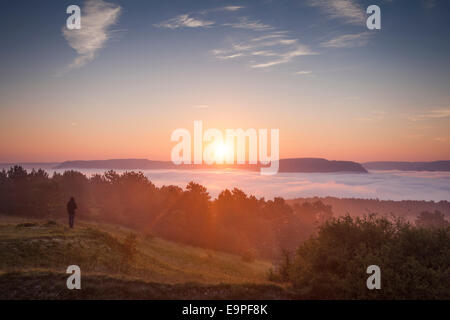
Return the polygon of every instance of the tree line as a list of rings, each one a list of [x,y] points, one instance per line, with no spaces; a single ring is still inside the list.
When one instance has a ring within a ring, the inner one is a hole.
[[[292,251],[315,231],[319,225],[333,216],[332,208],[319,201],[291,206],[281,197],[268,200],[245,194],[241,189],[223,190],[216,199],[212,199],[204,186],[191,181],[185,189],[172,185],[157,187],[141,172],[130,172],[118,173],[112,170],[103,173],[87,176],[80,172],[71,170],[50,175],[43,169],[28,171],[20,166],[15,166],[0,172],[0,213],[17,216],[40,218],[66,218],[65,205],[71,196],[75,197],[78,205],[77,218],[118,224],[167,239],[197,246],[243,255],[249,259],[256,257],[275,258],[284,250]]]

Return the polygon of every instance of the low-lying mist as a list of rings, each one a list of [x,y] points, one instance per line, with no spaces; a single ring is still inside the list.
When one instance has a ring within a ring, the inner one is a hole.
[[[279,173],[274,176],[263,176],[256,172],[233,170],[216,171],[212,170],[143,170],[144,174],[157,186],[168,185],[176,185],[183,188],[191,181],[199,183],[207,188],[210,194],[214,199],[222,190],[237,187],[249,194],[270,199],[277,197],[288,199],[300,197],[323,197],[330,196],[342,198],[359,198],[387,200],[417,200],[438,201],[445,200],[450,201],[450,172],[411,172],[389,171],[373,171],[368,174],[326,173]],[[86,174],[101,173],[107,170],[77,170]],[[65,170],[49,170],[49,173],[61,172]]]

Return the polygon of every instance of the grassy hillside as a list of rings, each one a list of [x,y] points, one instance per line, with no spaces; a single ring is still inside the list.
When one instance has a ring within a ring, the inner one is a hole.
[[[0,298],[178,298],[274,298],[287,297],[283,289],[268,282],[266,276],[272,264],[262,261],[246,262],[239,256],[169,242],[149,235],[137,234],[136,251],[131,260],[127,254],[126,238],[132,231],[120,227],[83,222],[78,224],[74,230],[67,229],[63,221],[29,220],[21,220],[2,217],[0,223]],[[65,280],[69,277],[65,273],[66,267],[73,264],[80,266],[82,274],[82,289],[77,292],[66,290]]]

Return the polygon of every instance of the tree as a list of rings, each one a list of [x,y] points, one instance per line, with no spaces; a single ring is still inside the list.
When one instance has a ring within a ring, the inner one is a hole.
[[[424,211],[420,213],[415,222],[416,226],[424,228],[443,228],[449,226],[449,223],[445,218],[444,214],[437,210],[435,210],[435,212]]]
[[[16,165],[12,167],[7,171],[7,175],[10,180],[16,182],[20,181],[21,182],[25,181],[28,175],[26,170],[21,166]]]
[[[298,247],[289,275],[289,280],[297,291],[300,298],[321,299],[450,299],[450,272],[448,261],[450,261],[450,228],[417,228],[400,221],[393,221],[374,215],[370,215],[362,218],[354,218],[347,216],[330,220],[321,226],[318,234]],[[368,290],[366,286],[366,268],[372,264],[381,267],[382,290]]]

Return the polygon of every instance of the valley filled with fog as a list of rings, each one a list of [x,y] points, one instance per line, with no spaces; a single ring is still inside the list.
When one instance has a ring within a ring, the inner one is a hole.
[[[341,198],[356,198],[390,200],[417,200],[438,201],[445,200],[450,201],[450,172],[372,171],[366,174],[332,173],[279,173],[273,176],[263,176],[256,172],[237,170],[133,170],[143,172],[156,186],[169,185],[176,185],[184,188],[191,180],[205,186],[212,197],[216,197],[222,190],[227,189],[239,188],[248,194],[266,198],[281,197],[288,199],[300,197],[325,197],[329,196]],[[95,169],[75,169],[87,175],[97,173],[102,173],[107,170]],[[64,172],[66,170],[46,170],[51,174],[55,172]],[[125,170],[115,170],[120,173]]]

